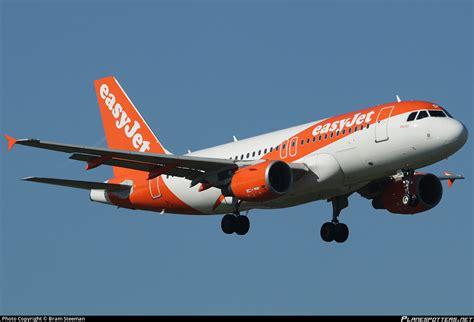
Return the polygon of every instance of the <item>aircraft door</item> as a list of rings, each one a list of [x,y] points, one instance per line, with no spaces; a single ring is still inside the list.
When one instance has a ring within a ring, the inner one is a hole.
[[[392,111],[394,107],[392,106],[381,109],[377,117],[377,120],[375,126],[375,142],[380,142],[387,141],[389,138],[388,127],[389,121]]]
[[[159,181],[161,177],[162,176],[158,176],[158,177],[148,180],[149,187],[149,191],[152,199],[156,199],[160,197],[161,197],[161,193],[159,185]]]

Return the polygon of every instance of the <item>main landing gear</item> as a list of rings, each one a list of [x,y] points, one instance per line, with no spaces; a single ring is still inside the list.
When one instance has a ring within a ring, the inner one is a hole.
[[[401,201],[404,206],[406,206],[415,207],[418,203],[418,199],[416,195],[416,194],[411,193],[410,189],[413,182],[413,178],[414,172],[413,170],[401,170],[402,174],[403,175],[402,180],[404,187],[404,194]]]
[[[221,222],[221,227],[224,233],[229,234],[236,233],[239,235],[246,235],[250,228],[250,222],[247,216],[240,215],[239,209],[240,202],[238,202],[235,211],[231,214],[224,215]]]
[[[334,240],[339,243],[342,243],[346,241],[349,235],[349,230],[347,226],[343,223],[339,223],[338,217],[342,209],[346,208],[348,205],[348,200],[347,196],[339,196],[331,199],[333,210],[333,218],[331,222],[327,222],[322,225],[320,233],[323,240],[327,242],[330,242]]]
[[[247,216],[244,216],[237,212],[233,214],[228,214],[223,217],[221,223],[221,227],[224,233],[229,234],[236,233],[239,235],[246,235],[249,230],[250,226],[250,222]]]

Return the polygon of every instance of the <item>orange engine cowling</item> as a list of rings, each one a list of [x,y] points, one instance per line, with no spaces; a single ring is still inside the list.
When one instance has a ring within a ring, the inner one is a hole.
[[[402,202],[402,198],[404,195],[404,188],[402,180],[388,182],[384,187],[381,195],[377,198],[373,200],[373,206],[377,209],[386,209],[392,213],[401,214],[416,214],[430,209],[436,206],[442,198],[443,190],[440,180],[434,174],[415,174],[413,178],[413,182],[410,188],[411,192],[417,196],[417,204],[414,206],[405,206]]]
[[[224,195],[229,196],[233,196],[241,200],[248,201],[264,201],[276,198],[284,194],[289,191],[292,185],[293,181],[292,171],[288,164],[282,161],[266,161],[262,163],[242,168],[236,171],[233,176],[229,185],[222,189]]]

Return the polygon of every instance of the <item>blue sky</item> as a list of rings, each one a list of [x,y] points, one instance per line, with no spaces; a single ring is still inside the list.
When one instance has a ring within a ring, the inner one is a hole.
[[[292,1],[149,1],[85,1],[47,2],[1,1],[1,132],[18,137],[51,140],[74,144],[95,145],[103,143],[103,132],[92,80],[115,75],[165,146],[176,154],[229,142],[233,135],[243,138],[394,100],[397,93],[404,99],[430,100],[444,106],[472,132],[473,12],[472,1]],[[354,193],[340,219],[350,227],[351,234],[346,244],[324,243],[319,238],[320,225],[331,218],[331,205],[323,201],[288,209],[250,212],[251,230],[247,236],[224,235],[220,229],[221,216],[198,217],[165,215],[126,210],[89,202],[88,192],[22,182],[18,179],[31,175],[104,181],[113,174],[107,166],[90,171],[64,154],[18,147],[7,155],[5,143],[1,151],[1,211],[0,314],[473,314],[472,137],[464,148],[449,159],[423,170],[438,173],[447,170],[464,174],[468,178],[445,190],[443,201],[433,210],[416,216],[399,216],[371,208],[371,203]]]

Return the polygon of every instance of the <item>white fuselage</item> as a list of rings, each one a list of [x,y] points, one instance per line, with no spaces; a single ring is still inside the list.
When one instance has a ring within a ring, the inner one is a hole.
[[[320,135],[314,136],[314,127],[326,120],[321,120],[194,152],[187,155],[218,158],[237,159],[242,161],[259,159],[273,147],[280,145],[279,158],[290,163],[302,163],[310,169],[301,179],[295,181],[290,192],[273,200],[261,202],[243,202],[240,206],[241,211],[253,208],[282,208],[354,192],[373,180],[394,175],[398,169],[417,169],[437,162],[456,152],[464,143],[467,137],[466,128],[458,121],[449,117],[429,117],[407,123],[407,113],[402,113],[377,122],[377,115],[373,115],[374,121],[368,128],[363,123],[363,128],[322,147],[303,154],[298,150],[304,150],[306,145],[313,145],[313,137],[317,144]],[[231,213],[236,203],[235,198],[226,197],[220,206],[213,210],[213,205],[221,193],[220,189],[214,188],[199,192],[196,187],[190,188],[189,180],[173,177],[162,178],[176,196],[194,208],[205,214]],[[310,129],[311,137],[298,137],[298,133],[304,133],[305,129]],[[284,150],[282,142],[287,142]],[[329,131],[327,140],[331,140]],[[333,131],[334,138],[338,135]]]

